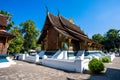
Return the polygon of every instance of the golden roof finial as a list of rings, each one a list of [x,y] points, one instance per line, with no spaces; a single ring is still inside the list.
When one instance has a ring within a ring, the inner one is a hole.
[[[69,21],[70,22],[73,24],[74,24],[74,22],[72,18],[71,17],[68,19]]]

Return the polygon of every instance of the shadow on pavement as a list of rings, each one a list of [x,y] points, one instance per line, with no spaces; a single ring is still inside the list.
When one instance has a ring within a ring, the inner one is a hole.
[[[106,72],[101,74],[91,74],[91,76],[87,79],[90,80],[120,80],[120,69],[107,68]]]

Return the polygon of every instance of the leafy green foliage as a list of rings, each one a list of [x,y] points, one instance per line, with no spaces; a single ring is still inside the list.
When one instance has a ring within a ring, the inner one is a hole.
[[[115,39],[116,41],[119,37],[118,30],[114,29],[110,29],[107,33],[107,35],[108,41],[109,39],[112,44],[114,48],[116,48]]]
[[[99,73],[104,70],[104,64],[102,63],[103,62],[95,58],[94,58],[89,62],[88,66],[91,72],[94,73]]]
[[[23,22],[19,25],[22,26],[22,33],[24,37],[24,50],[25,48],[28,52],[29,49],[35,49],[36,48],[37,38],[39,34],[40,31],[36,29],[36,25],[35,25],[34,21],[30,20],[25,21],[27,22]]]
[[[11,16],[11,14],[10,13],[6,11],[0,10],[0,14],[3,14],[7,16]]]
[[[41,51],[41,47],[37,47],[36,50],[37,54],[38,53]]]
[[[107,33],[107,35],[108,39],[112,39],[112,40],[120,38],[119,37],[118,30],[114,29],[110,29]]]
[[[109,29],[103,37],[101,34],[95,34],[92,36],[92,40],[93,40],[104,45],[104,49],[109,50],[113,49],[113,51],[116,47],[118,49],[120,46],[120,30],[114,29],[110,29],[110,31]]]
[[[14,27],[11,31],[12,34],[16,35],[16,38],[15,38],[8,43],[10,43],[9,46],[9,52],[12,53],[20,53],[20,52],[23,48],[23,44],[24,40],[22,35],[21,32],[20,28],[18,27]]]
[[[16,35],[16,38],[15,38],[9,42],[10,46],[9,44],[9,52],[12,53],[19,53],[25,49],[27,50],[31,49],[35,49],[36,47],[40,47],[35,43],[37,42],[37,38],[39,34],[40,31],[36,29],[36,27],[34,21],[30,20],[25,21],[27,22],[23,22],[19,25],[23,27],[21,29],[18,27],[11,28],[14,26],[14,22],[12,20],[12,16],[9,12],[1,10],[0,9],[0,14],[2,14],[8,16],[9,16],[9,20],[7,25],[6,30],[15,35]],[[37,48],[38,52],[40,49],[41,48]]]
[[[104,41],[105,44],[108,43],[110,45],[106,45],[104,46],[108,49],[110,49],[119,48],[120,44],[120,37],[119,30],[113,29],[112,29],[108,30],[108,32],[106,34],[106,38],[107,38],[105,42]]]
[[[96,42],[101,43],[103,40],[103,36],[100,34],[96,34],[92,36],[92,40],[94,40]]]
[[[102,60],[102,62],[109,63],[110,61],[111,60],[107,57],[103,57]]]
[[[9,21],[7,25],[6,30],[8,31],[14,26],[14,22],[10,20]]]

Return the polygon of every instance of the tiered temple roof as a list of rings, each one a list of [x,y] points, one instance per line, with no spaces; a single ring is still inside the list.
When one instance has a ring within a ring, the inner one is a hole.
[[[61,34],[65,36],[79,41],[83,40],[84,41],[91,42],[97,45],[102,45],[100,44],[99,44],[88,38],[88,36],[80,29],[81,28],[76,25],[72,23],[68,20],[61,16],[62,15],[55,16],[52,14],[48,12],[47,15],[43,30],[42,29],[41,35],[38,41],[38,43],[42,43],[40,42],[46,37],[44,36],[48,33],[46,31],[49,27],[49,25],[52,25],[53,28]]]
[[[10,33],[6,32],[7,22],[9,18],[10,17],[2,14],[0,14],[0,36],[3,37],[7,37],[8,39],[9,40],[15,37],[16,36]]]

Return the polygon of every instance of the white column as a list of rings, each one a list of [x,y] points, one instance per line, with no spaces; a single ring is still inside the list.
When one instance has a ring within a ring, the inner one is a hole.
[[[36,54],[35,59],[35,63],[39,62],[39,56],[40,55]]]
[[[25,60],[25,54],[22,54],[22,60]]]

